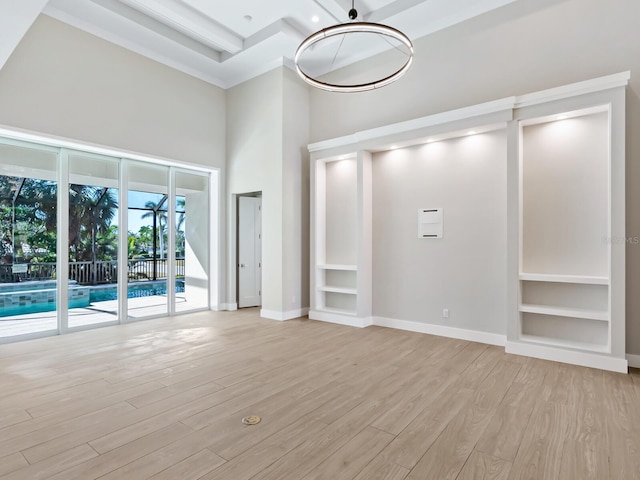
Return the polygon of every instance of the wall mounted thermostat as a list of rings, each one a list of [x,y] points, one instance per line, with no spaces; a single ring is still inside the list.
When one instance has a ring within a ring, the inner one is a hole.
[[[423,209],[419,209],[418,214],[418,238],[443,238],[443,208],[425,208]]]

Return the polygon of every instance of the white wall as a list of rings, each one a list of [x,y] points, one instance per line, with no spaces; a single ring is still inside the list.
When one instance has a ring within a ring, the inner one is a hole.
[[[527,126],[523,128],[522,146],[523,156],[523,196],[522,271],[526,273],[539,273],[596,276],[609,277],[608,213],[609,205],[609,115],[604,113]]]
[[[307,87],[288,70],[281,67],[227,90],[228,195],[262,191],[262,246],[263,270],[262,311],[276,317],[293,315],[302,308],[308,306],[308,218],[309,174],[307,146],[309,135],[309,103]],[[235,249],[231,248],[228,273],[230,303],[235,302]],[[229,223],[229,245],[235,245],[234,217],[230,208]]]
[[[492,333],[504,333],[506,322],[506,132],[499,131],[374,154],[373,160],[373,316],[456,327]],[[418,209],[444,208],[444,235],[442,239],[418,239]],[[449,309],[450,319],[443,319],[443,308]]]
[[[632,78],[627,94],[627,237],[631,239],[640,237],[640,177],[640,84],[640,3],[636,0],[521,0],[512,4],[419,40],[415,41],[416,59],[411,71],[397,83],[372,92],[349,95],[337,95],[313,90],[311,96],[311,141],[315,142],[370,128],[518,94],[523,94],[627,70],[631,70]],[[627,248],[627,353],[640,354],[640,296],[636,295],[640,288],[640,243],[630,243]],[[375,64],[380,58],[363,62],[344,70],[343,76]]]
[[[309,88],[296,74],[287,68],[283,68],[283,232],[283,311],[296,311],[309,306],[309,223],[310,167],[308,150],[310,122]]]
[[[333,264],[357,265],[358,253],[358,209],[357,196],[358,192],[357,175],[357,162],[356,158],[350,158],[326,163],[326,201],[325,205],[326,223],[326,235],[325,242],[324,263]]]
[[[233,88],[227,90],[227,116],[228,198],[236,194],[262,191],[262,279],[262,309],[282,312],[282,235],[283,229],[282,206],[283,198],[282,159],[283,153],[282,140],[283,94],[281,69],[276,69]],[[236,301],[235,248],[230,248],[228,276],[229,304]],[[235,225],[231,202],[228,216],[229,246],[235,246]]]
[[[225,164],[225,94],[223,90],[124,49],[41,14],[0,72],[0,124],[107,146],[206,166],[223,168]]]

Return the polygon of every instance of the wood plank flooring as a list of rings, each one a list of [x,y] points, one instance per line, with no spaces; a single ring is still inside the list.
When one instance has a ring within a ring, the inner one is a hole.
[[[503,348],[376,327],[357,329],[303,319],[283,322],[259,319],[257,308],[234,312],[205,312],[167,319],[161,319],[0,346],[0,480],[125,480],[480,480],[485,479],[640,480],[640,373],[623,375],[504,354]],[[251,414],[263,417],[257,426],[243,426],[241,419]]]

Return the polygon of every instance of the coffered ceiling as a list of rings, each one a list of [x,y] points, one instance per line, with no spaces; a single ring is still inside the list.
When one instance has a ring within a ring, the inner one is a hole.
[[[318,29],[349,21],[347,15],[352,0],[25,0],[0,0],[0,17],[11,11],[13,17],[18,16],[28,28],[40,12],[184,72],[224,88],[240,83],[280,65],[292,66],[296,48],[303,39]],[[416,39],[517,0],[354,0],[359,14],[358,20],[384,23],[404,31],[411,39]],[[380,52],[389,46],[373,43],[365,48],[345,49],[339,58],[317,74],[326,73]],[[26,30],[13,18],[11,24],[12,32],[1,33],[4,44],[13,49]],[[6,61],[0,49],[0,67]]]

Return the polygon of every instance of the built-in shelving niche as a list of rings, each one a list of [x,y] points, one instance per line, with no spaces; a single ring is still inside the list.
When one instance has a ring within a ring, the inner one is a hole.
[[[617,371],[626,371],[625,346],[625,255],[624,248],[625,228],[625,89],[631,74],[627,72],[397,123],[309,145],[311,160],[311,299],[310,318],[362,327],[377,321],[372,312],[372,263],[371,232],[372,204],[371,158],[373,153],[459,137],[473,133],[506,129],[507,169],[507,320],[505,342],[507,352]]]
[[[315,261],[312,267],[314,272],[312,299],[311,317],[340,323],[342,319],[347,318],[346,323],[358,325],[362,323],[354,318],[370,317],[370,308],[366,303],[368,295],[360,293],[370,280],[370,273],[363,281],[360,272],[369,272],[370,266],[360,258],[363,250],[361,245],[363,218],[370,213],[363,210],[363,201],[367,191],[363,184],[362,170],[367,160],[362,154],[349,153],[322,159],[314,164],[313,175],[315,180],[312,201],[316,208],[312,239],[315,246]]]
[[[616,232],[624,232],[624,223],[617,208],[621,207],[624,220],[624,156],[620,154],[620,139],[624,132],[613,132],[613,125],[620,125],[620,95],[611,97],[604,93],[591,98],[585,97],[571,101],[551,102],[536,111],[524,109],[517,123],[519,209],[518,214],[518,277],[516,327],[508,340],[507,351],[613,370],[627,371],[624,347],[624,307],[617,299],[624,298],[624,254],[611,240]],[[584,108],[574,108],[582,103]]]

